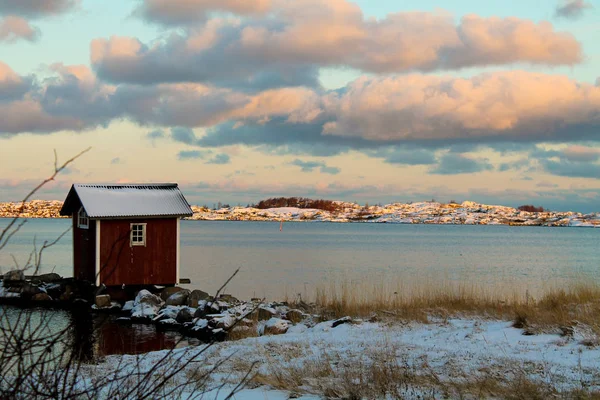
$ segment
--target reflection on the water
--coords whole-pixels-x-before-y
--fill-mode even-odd
[[[44,323],[45,332],[40,330],[36,331],[38,336],[53,335],[67,328],[68,334],[62,339],[56,341],[54,351],[59,352],[67,345],[80,361],[88,362],[100,357],[117,354],[136,354],[191,345],[196,345],[200,343],[197,339],[185,338],[179,332],[157,330],[154,325],[134,324],[126,324],[118,323],[116,315],[102,314],[92,314],[88,308],[75,308],[69,311],[44,309],[40,308],[21,308],[10,306],[0,305],[1,323],[7,326],[22,325],[24,320],[28,319],[33,327]],[[7,335],[10,330],[0,329],[0,336]],[[9,337],[0,337],[0,343],[8,343]]]
[[[191,344],[198,344],[199,342],[194,339],[187,339],[177,332],[157,330],[154,325],[136,324],[125,324],[117,323],[114,316],[108,315],[98,315],[95,319],[95,355],[100,357],[115,354],[137,354],[165,349],[171,349],[177,346],[183,346]]]

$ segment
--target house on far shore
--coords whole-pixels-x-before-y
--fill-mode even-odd
[[[73,184],[60,211],[60,215],[72,216],[73,232],[73,259],[74,267],[73,276],[77,279],[90,281],[99,286],[103,284],[107,286],[138,285],[174,285],[180,282],[180,218],[193,215],[193,211],[176,184],[172,183],[151,183],[149,184]]]

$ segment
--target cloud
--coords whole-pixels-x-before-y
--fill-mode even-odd
[[[449,153],[442,156],[438,165],[428,171],[431,174],[438,174],[447,175],[456,174],[475,173],[493,170],[493,167],[487,159],[479,158],[472,158],[462,155],[451,153]]]
[[[451,14],[440,12],[403,12],[390,14],[381,19],[366,19],[358,5],[342,0],[306,0],[304,1],[275,1],[268,17],[228,18],[212,18],[201,26],[190,28],[179,34],[171,33],[149,46],[132,37],[116,37],[95,39],[91,45],[91,62],[100,77],[110,82],[146,84],[180,82],[209,82],[222,87],[250,86],[255,87],[270,84],[264,77],[273,80],[270,87],[301,85],[318,87],[318,67],[348,67],[371,73],[403,73],[413,71],[452,70],[469,67],[526,63],[549,65],[574,65],[582,61],[582,46],[570,33],[556,32],[550,22],[538,22],[512,17],[505,18],[465,15],[457,26]],[[178,1],[174,11],[183,5],[203,10],[214,8],[217,2]],[[156,3],[167,4],[165,0]]]
[[[336,167],[331,167],[322,162],[312,161],[303,161],[299,159],[295,159],[295,160],[289,163],[292,165],[300,167],[302,172],[313,172],[314,169],[320,169],[320,172],[328,174],[335,175],[339,174],[342,171]]]
[[[599,148],[579,145],[572,145],[558,150],[553,149],[549,150],[538,147],[530,153],[530,157],[536,160],[545,172],[558,176],[600,179],[600,150]]]
[[[575,162],[562,160],[558,161],[546,160],[541,162],[542,165],[546,172],[554,175],[568,177],[591,178],[596,179],[600,179],[600,164],[581,162]]]
[[[528,158],[522,158],[515,161],[508,162],[500,164],[498,168],[498,172],[503,172],[511,170],[526,170],[526,172],[531,172],[533,169],[532,164],[532,160]]]
[[[569,161],[578,162],[576,161],[585,162],[592,162],[600,160],[600,148],[592,147],[594,148],[577,145],[572,145],[561,151],[560,157],[565,159]]]
[[[469,78],[442,77],[427,75],[414,75],[374,78],[362,77],[350,84],[340,95],[329,94],[327,113],[332,115],[332,121],[324,125],[323,134],[350,137],[359,137],[370,140],[389,141],[413,141],[516,142],[550,141],[570,139],[597,138],[600,124],[600,87],[576,82],[565,76],[516,71],[487,73]]]
[[[212,154],[212,150],[195,150],[191,151],[180,151],[178,154],[178,159],[181,160],[200,159],[204,159],[211,154]]]
[[[219,147],[238,144],[256,148],[265,153],[324,156],[340,154],[353,150],[374,151],[390,146],[395,150],[373,155],[388,162],[409,165],[430,165],[433,155],[414,149],[430,150],[450,147],[453,152],[475,151],[478,147],[487,146],[506,153],[528,150],[533,143],[588,141],[592,143],[600,140],[600,87],[575,81],[565,76],[518,71],[485,73],[468,78],[421,75],[409,75],[378,77],[360,77],[343,89],[331,91],[301,87],[272,89],[250,93],[195,83],[177,83],[142,86],[127,84],[113,85],[101,82],[88,67],[57,64],[50,66],[51,78],[21,77],[4,64],[0,65],[0,133],[79,131],[109,125],[113,120],[128,119],[141,126],[172,127],[171,137],[178,142],[201,147]],[[570,150],[570,157],[597,157],[575,148]],[[199,137],[192,130],[197,128],[202,128]]]
[[[30,18],[50,16],[64,13],[72,10],[79,6],[81,0],[0,0],[0,14],[12,14]]]
[[[171,34],[161,44],[147,46],[135,38],[114,36],[108,39],[94,39],[91,44],[91,57],[92,65],[101,79],[115,83],[127,83],[149,85],[160,83],[194,82],[203,83],[240,90],[252,90],[276,87],[301,86],[319,87],[318,67],[294,62],[284,63],[268,62],[258,54],[253,54],[252,50],[244,50],[232,42],[232,36],[239,35],[237,25],[231,26],[217,20],[208,22],[201,33],[184,35]],[[178,63],[172,63],[175,58]]]
[[[31,79],[17,75],[8,65],[0,61],[0,108],[2,102],[21,100],[25,95],[31,89],[32,85]]]
[[[423,149],[408,147],[401,148],[402,147],[395,147],[389,147],[381,149],[369,154],[376,157],[383,157],[385,162],[389,164],[406,165],[430,165],[436,162],[434,151]]]
[[[536,184],[536,187],[543,188],[555,188],[559,187],[559,185],[548,181],[541,181]]]
[[[40,32],[37,28],[31,26],[28,21],[20,17],[9,15],[0,20],[0,42],[5,42],[12,43],[20,40],[24,40],[32,42],[38,40]]]
[[[555,13],[555,17],[560,18],[568,18],[573,19],[581,17],[587,8],[588,9],[593,8],[592,4],[587,2],[583,0],[562,0],[557,6]]]
[[[182,127],[176,127],[171,129],[171,136],[175,141],[180,142],[186,144],[192,144],[196,141],[196,137],[194,133],[190,128]]]
[[[146,134],[146,138],[152,140],[161,139],[165,137],[166,137],[166,135],[164,131],[160,129],[156,129]]]
[[[215,155],[212,159],[211,159],[206,162],[206,164],[211,164],[220,165],[229,164],[230,162],[230,156],[224,153],[223,153]]]
[[[197,159],[205,160],[205,164],[209,164],[222,165],[230,163],[230,156],[226,154],[222,153],[211,156],[215,153],[211,150],[192,150],[188,151],[180,151],[178,154],[178,159],[182,161],[188,160]]]
[[[141,4],[135,9],[134,14],[149,21],[165,25],[176,25],[197,24],[203,21],[207,17],[207,13],[213,11],[229,12],[244,15],[263,14],[268,11],[271,5],[271,0],[162,0],[143,0]]]

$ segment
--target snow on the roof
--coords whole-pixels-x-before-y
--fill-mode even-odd
[[[191,208],[176,184],[74,184],[61,211],[61,214],[71,214],[78,211],[72,208],[72,198],[75,192],[86,212],[90,218],[123,217],[166,216],[189,216],[193,215]]]

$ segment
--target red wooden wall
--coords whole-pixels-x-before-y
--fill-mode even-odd
[[[159,218],[161,219],[109,220],[102,220],[100,227],[101,236],[100,245],[100,282],[108,286],[115,285],[131,285],[176,284],[177,240],[177,219]],[[130,246],[130,223],[146,223],[146,246]]]
[[[76,279],[87,280],[95,283],[95,257],[96,231],[95,220],[89,220],[89,229],[84,229],[78,228],[78,216],[76,212],[72,217],[73,229],[73,254],[74,276]]]

